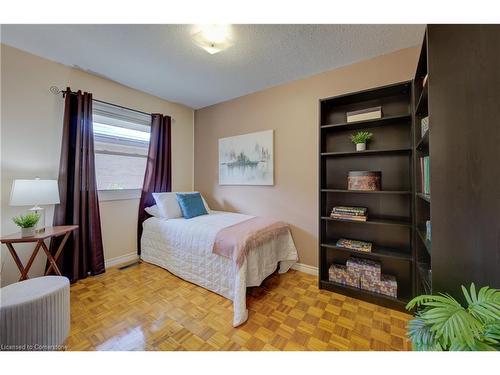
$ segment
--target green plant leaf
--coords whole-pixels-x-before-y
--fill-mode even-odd
[[[473,282],[470,287],[471,292],[469,297],[465,287],[462,286],[463,293],[468,303],[467,311],[477,319],[483,323],[500,321],[500,291],[486,286],[480,289],[479,293],[476,296],[475,286]]]
[[[450,297],[438,296],[434,296],[437,301],[433,301],[429,302],[425,301],[422,304],[431,308],[421,314],[421,318],[427,325],[431,326],[431,331],[435,332],[437,338],[441,338],[445,346],[451,345],[452,341],[462,340],[462,344],[470,346],[474,344],[474,337],[479,336],[481,329],[481,325],[472,317],[468,313],[458,302]]]
[[[462,285],[461,288],[465,298],[468,304],[469,305],[473,304],[473,301],[469,294],[468,290]],[[473,286],[473,283],[472,284]]]
[[[430,326],[426,324],[424,320],[417,315],[415,318],[408,323],[408,336],[412,342],[412,346],[414,350],[419,351],[441,351],[442,348],[439,342],[436,338],[435,332],[431,331]]]
[[[500,350],[500,290],[483,286],[478,292],[472,283],[469,290],[462,286],[463,293],[468,305],[464,307],[455,299],[448,294],[430,295],[422,295],[414,298],[405,306],[408,310],[418,308],[415,318],[408,324],[408,333],[415,350],[474,350],[479,351]],[[430,344],[430,337],[434,345]],[[436,349],[438,344],[440,349]]]
[[[351,141],[355,144],[364,143],[371,139],[371,138],[373,135],[374,134],[364,131],[362,131],[355,134],[352,134],[350,137]]]
[[[475,288],[475,284],[473,283],[471,283],[470,290],[470,296],[473,302],[476,302],[477,300],[476,292]]]
[[[457,306],[455,305],[461,306],[453,297],[443,294],[438,295],[421,295],[414,298],[407,304],[406,309],[410,310],[416,307],[424,305],[428,305],[432,306],[433,302],[434,303],[448,304],[452,306]]]
[[[495,347],[495,346],[483,341],[476,340],[472,346],[468,348],[470,349],[468,350],[477,351],[495,351],[499,349]]]
[[[481,336],[482,330],[482,325],[470,315],[469,315],[465,309],[458,309],[446,320],[442,324],[448,328],[446,338],[450,343],[454,341],[464,340],[467,345],[472,346],[477,339]]]
[[[449,350],[452,351],[494,351],[498,350],[494,346],[484,342],[477,340],[470,346],[463,344],[465,343],[458,342],[454,342],[450,345]]]
[[[493,323],[486,324],[484,328],[484,336],[486,339],[491,340],[490,342],[498,344],[500,344],[500,321],[497,321]]]
[[[35,226],[39,220],[40,218],[40,214],[36,212],[31,212],[25,215],[20,215],[12,218],[13,222],[18,226],[22,228],[30,228]]]

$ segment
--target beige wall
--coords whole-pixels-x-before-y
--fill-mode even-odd
[[[194,187],[203,193],[211,208],[272,217],[290,222],[293,236],[299,252],[299,262],[317,267],[318,249],[318,137],[319,99],[411,79],[414,75],[419,49],[414,47],[282,85],[195,111],[195,132]],[[275,129],[275,186],[218,186],[218,139],[268,129]]]
[[[158,112],[172,116],[173,189],[182,191],[193,189],[193,110],[185,106],[169,102],[82,71],[35,56],[2,44],[1,49],[1,219],[1,234],[15,233],[17,229],[11,221],[11,217],[24,211],[24,207],[10,207],[8,203],[12,180],[16,178],[32,178],[36,176],[43,178],[54,179],[58,176],[63,110],[63,99],[49,92],[49,87],[53,85],[61,88],[69,87],[92,92],[95,98],[147,112]],[[135,252],[136,230],[138,199],[100,202],[105,258],[109,260]],[[17,280],[18,271],[6,249],[2,245],[2,286]],[[44,257],[39,255],[29,275],[40,275],[45,261]],[[30,247],[19,246],[21,258],[25,263],[30,253]],[[49,208],[47,223],[52,223],[53,208]]]

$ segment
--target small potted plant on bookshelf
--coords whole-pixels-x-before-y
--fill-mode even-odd
[[[13,218],[12,219],[15,224],[21,228],[21,233],[22,237],[29,237],[34,235],[35,231],[34,229],[40,218],[40,214],[35,212],[31,212],[25,215],[20,215]]]
[[[441,293],[437,295],[420,295],[411,300],[406,307],[409,311],[415,307],[419,308],[416,313],[414,319],[408,323],[408,335],[412,343],[413,350],[422,351],[500,351],[500,290],[484,286],[477,292],[473,282],[468,290],[462,285],[464,299],[468,305],[464,306],[450,295]]]
[[[372,138],[373,134],[365,131],[362,131],[357,133],[350,136],[351,141],[356,145],[356,151],[362,151],[366,150],[366,142]]]

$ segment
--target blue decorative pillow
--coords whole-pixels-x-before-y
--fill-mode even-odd
[[[208,214],[202,199],[201,194],[197,192],[198,193],[177,193],[176,196],[184,218],[188,219],[199,216]]]

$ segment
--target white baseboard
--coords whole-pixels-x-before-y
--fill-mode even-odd
[[[306,273],[311,275],[318,276],[318,267],[308,265],[300,263],[295,263],[291,268],[298,271]]]
[[[133,261],[139,258],[136,252],[132,252],[121,256],[105,260],[105,267],[108,268],[117,266],[122,264],[125,263]]]

